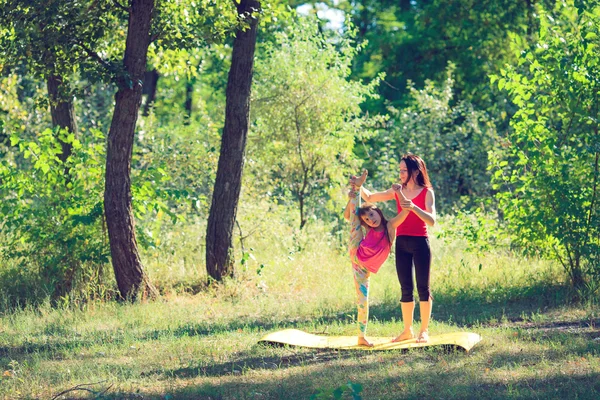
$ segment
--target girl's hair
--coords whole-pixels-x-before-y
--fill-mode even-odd
[[[371,228],[363,220],[362,216],[367,214],[371,210],[372,210],[378,213],[381,219],[381,223],[384,227],[385,231],[385,235],[388,241],[388,244],[392,244],[391,243],[387,226],[388,221],[384,216],[381,210],[375,205],[371,203],[364,203],[359,207],[357,212],[361,225],[367,228]]]
[[[416,177],[416,183],[420,186],[431,188],[432,186],[429,179],[427,170],[425,162],[418,156],[411,153],[408,153],[402,156],[401,161],[404,161],[406,165],[409,177],[413,176],[414,171],[418,171],[419,173]]]

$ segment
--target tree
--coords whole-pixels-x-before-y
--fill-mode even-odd
[[[258,63],[255,95],[253,100],[255,117],[251,159],[258,169],[254,175],[266,178],[265,187],[286,199],[290,197],[297,203],[300,217],[300,229],[306,224],[314,206],[317,193],[325,194],[336,187],[351,173],[355,173],[357,166],[353,158],[352,151],[355,139],[369,136],[370,126],[378,120],[363,116],[359,105],[368,98],[373,97],[378,78],[367,85],[349,80],[350,66],[357,50],[354,46],[351,31],[348,38],[336,36],[330,38],[319,32],[318,22],[312,18],[299,18],[295,25],[277,35],[275,43],[266,45],[265,58]]]
[[[0,39],[0,59],[1,73],[5,75],[17,70],[24,70],[36,77],[46,81],[52,123],[62,148],[60,158],[64,163],[72,152],[71,142],[64,139],[64,134],[57,134],[61,130],[77,135],[77,126],[73,103],[75,89],[70,82],[74,70],[83,73],[87,67],[82,67],[82,59],[88,59],[83,43],[92,47],[96,45],[105,27],[100,24],[89,24],[89,20],[110,18],[108,10],[104,5],[75,3],[71,1],[40,2],[23,0],[5,0],[0,2]]]
[[[369,110],[385,112],[385,100],[399,108],[403,107],[409,99],[407,83],[411,81],[420,89],[426,80],[441,81],[445,80],[445,69],[450,61],[456,65],[454,90],[459,94],[458,98],[468,100],[480,109],[492,107],[497,104],[496,94],[492,91],[487,78],[488,73],[496,73],[507,62],[513,61],[514,57],[507,45],[508,32],[525,34],[531,25],[533,12],[532,1],[493,0],[420,0],[410,1],[384,0],[341,1],[339,6],[345,9],[358,29],[358,39],[369,41],[362,53],[358,55],[354,68],[354,77],[371,78],[382,72],[386,73],[386,84],[380,86],[381,101],[369,103]]]
[[[123,298],[136,298],[140,290],[149,295],[154,296],[158,294],[145,273],[137,248],[134,228],[135,224],[131,204],[130,164],[135,132],[135,128],[142,97],[142,81],[146,68],[146,57],[151,38],[152,15],[154,11],[154,0],[132,0],[129,12],[129,21],[123,63],[126,74],[121,80],[119,89],[115,96],[115,108],[107,142],[104,202],[105,215],[111,251],[112,263],[120,293]]]
[[[465,100],[455,101],[453,72],[455,67],[451,64],[447,70],[447,78],[441,86],[427,80],[423,89],[418,90],[409,81],[410,97],[407,106],[401,109],[389,108],[392,118],[387,130],[381,132],[378,138],[380,145],[369,150],[375,167],[373,177],[385,188],[398,180],[398,161],[401,154],[411,152],[424,158],[436,193],[436,206],[438,211],[447,213],[452,210],[468,208],[491,194],[488,168],[488,153],[496,143],[496,128],[488,115]]]
[[[239,19],[247,22],[248,26],[242,26],[236,31],[226,92],[226,104],[225,121],[215,184],[207,227],[206,244],[206,266],[209,277],[220,282],[224,276],[234,276],[232,237],[240,191],[247,136],[249,125],[250,99],[258,22],[258,13],[260,9],[260,2],[256,0],[242,0],[236,4]]]
[[[501,75],[492,77],[492,82],[497,82],[499,88],[507,90],[518,110],[511,121],[511,129],[493,156],[494,173],[493,178],[494,187],[499,190],[497,197],[513,242],[528,251],[549,255],[562,264],[574,287],[591,295],[600,287],[600,180],[599,168],[600,146],[599,123],[600,93],[600,57],[598,51],[600,44],[600,7],[594,2],[575,2],[571,0],[559,3],[549,12],[539,9],[540,28],[538,41],[529,47],[520,37],[515,35],[513,48],[520,56],[518,65],[508,67]]]

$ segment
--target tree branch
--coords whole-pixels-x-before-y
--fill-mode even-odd
[[[55,400],[59,397],[67,393],[75,391],[86,391],[94,394],[95,395],[101,395],[103,394],[112,387],[112,384],[107,387],[106,389],[101,392],[97,392],[91,389],[87,388],[84,387],[87,386],[91,386],[106,382],[106,380],[105,380],[94,383],[80,384],[73,387],[69,389],[63,391],[54,396],[51,400]]]
[[[118,8],[128,13],[130,12],[130,8],[128,7],[126,7],[120,3],[119,2],[118,0],[113,0],[113,2],[117,8]]]
[[[89,57],[95,60],[105,68],[109,72],[113,70],[113,69],[110,63],[103,59],[94,51],[89,48],[83,43],[81,41],[77,41],[76,44],[82,48],[87,54]]]

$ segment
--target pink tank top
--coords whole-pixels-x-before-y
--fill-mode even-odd
[[[387,258],[390,252],[390,244],[387,238],[386,231],[385,229],[380,232],[375,231],[375,229],[370,229],[365,238],[361,241],[356,254],[357,258],[366,269],[373,273],[377,273],[380,268]]]
[[[428,237],[428,235],[426,223],[413,212],[410,212],[402,224],[399,225],[396,230],[396,236],[404,235],[405,236],[411,236]],[[425,201],[428,188],[424,187],[421,191],[412,201],[415,205],[425,211]],[[396,200],[398,213],[402,212],[402,208],[400,205],[399,199],[396,193],[394,193],[395,199]]]

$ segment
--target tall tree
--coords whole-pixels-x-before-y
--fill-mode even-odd
[[[365,100],[374,96],[380,79],[374,79],[369,85],[349,79],[350,67],[357,51],[353,43],[354,33],[329,36],[321,31],[319,21],[313,17],[301,17],[293,24],[275,35],[274,42],[265,44],[262,56],[256,67],[255,88],[253,99],[253,133],[251,137],[250,157],[258,161],[255,176],[265,179],[255,178],[253,186],[261,186],[283,200],[291,200],[297,203],[300,217],[299,227],[303,228],[333,190],[339,190],[339,186],[357,166],[351,154],[355,140],[368,137],[372,127],[382,119],[365,116],[360,107]]]
[[[75,134],[77,133],[77,126],[73,102],[73,96],[66,93],[63,93],[64,89],[69,89],[63,84],[64,80],[63,76],[52,73],[47,78],[47,87],[53,127]],[[72,152],[72,144],[67,141],[63,141],[59,134],[59,141],[62,148],[62,152],[59,157],[64,163]]]
[[[209,277],[220,282],[224,276],[234,276],[234,261],[232,239],[232,234],[235,222],[240,191],[247,135],[249,127],[250,97],[258,23],[258,13],[260,9],[260,0],[242,0],[236,5],[239,19],[248,22],[248,26],[241,26],[237,30],[233,44],[231,64],[226,92],[226,113],[215,185],[208,221],[206,240],[206,266]]]
[[[514,37],[514,51],[520,55],[517,65],[507,67],[500,76],[493,76],[492,82],[498,81],[498,88],[507,90],[518,109],[511,121],[511,128],[503,139],[503,145],[490,154],[495,168],[492,182],[499,191],[497,197],[513,243],[528,251],[553,257],[562,264],[572,283],[585,296],[597,296],[600,284],[600,57],[597,50],[600,45],[600,6],[595,2],[569,0],[557,4],[551,11],[538,10],[540,28],[538,42],[528,45],[518,36]]]
[[[130,170],[135,128],[142,99],[142,81],[146,68],[148,47],[151,40],[151,30],[154,0],[132,0],[129,10],[129,21],[123,63],[125,73],[119,82],[120,86],[115,97],[115,108],[108,136],[105,181],[104,207],[111,251],[112,263],[120,294],[124,298],[136,298],[140,291],[153,296],[158,293],[150,282],[144,270],[138,251],[134,227],[135,223],[132,211]]]
[[[89,7],[87,16],[81,12],[81,6],[75,7],[67,2],[58,2],[42,3],[23,0],[5,0],[0,2],[0,29],[4,28],[5,32],[0,35],[0,64],[3,68],[0,73],[5,74],[18,70],[24,70],[35,77],[44,79],[47,87],[52,125],[57,133],[59,129],[72,133],[77,132],[73,103],[73,90],[69,81],[69,76],[78,65],[84,51],[76,45],[79,40],[94,45],[98,36],[99,25],[83,28],[87,23],[87,18],[95,18],[105,13],[105,9],[98,7]],[[71,145],[63,136],[57,135],[63,152],[58,157],[64,162],[72,152]]]

